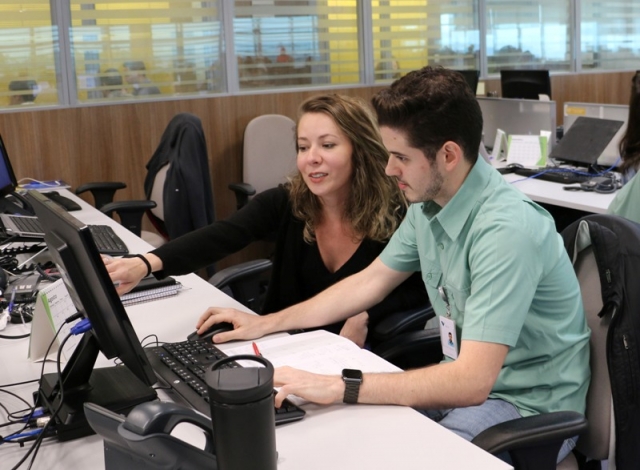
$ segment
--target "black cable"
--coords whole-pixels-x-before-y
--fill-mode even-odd
[[[59,275],[52,275],[46,272],[45,271],[40,264],[37,264],[36,267],[37,272],[40,274],[41,278],[42,278],[50,282],[54,282],[61,278],[61,276]]]
[[[56,363],[58,378],[58,382],[60,391],[59,394],[59,405],[51,416],[49,420],[42,429],[41,433],[39,434],[32,447],[34,450],[30,463],[27,470],[31,470],[32,467],[42,442],[51,423],[54,422],[64,404],[64,387],[62,383],[61,357],[64,346],[69,339],[74,335],[70,332],[60,344],[58,349]]]
[[[12,467],[12,470],[17,470],[29,457],[33,453],[28,469],[30,469],[34,462],[41,444],[46,432],[49,428],[50,424],[54,422],[64,403],[64,388],[62,385],[61,356],[65,343],[73,336],[70,332],[60,344],[58,350],[56,364],[58,376],[58,382],[60,390],[59,395],[60,402],[57,408],[52,414],[33,444],[26,453],[14,467]],[[57,335],[60,331],[59,328]]]
[[[36,379],[34,379],[26,381],[8,384],[6,384],[0,385],[0,388],[5,388],[15,386],[23,385],[39,381],[40,379],[38,378]]]
[[[28,334],[14,336],[6,335],[0,335],[0,339],[6,339],[10,340],[17,339],[22,339],[26,338],[30,336],[30,333]]]
[[[0,392],[2,392],[14,397],[18,399],[27,405],[27,407],[31,407],[30,403],[18,395],[12,392],[6,390],[0,389]]]
[[[145,348],[151,346],[159,346],[160,344],[158,337],[154,334],[150,334],[143,338],[140,342],[142,347]],[[144,343],[147,339],[151,339],[149,338],[155,338],[155,341],[153,341],[145,345]]]

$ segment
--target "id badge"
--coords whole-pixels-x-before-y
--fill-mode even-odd
[[[439,324],[440,336],[443,354],[452,359],[457,359],[458,355],[458,345],[455,325],[455,321],[444,316],[439,316]]]

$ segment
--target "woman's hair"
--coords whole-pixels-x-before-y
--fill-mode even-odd
[[[329,116],[349,140],[352,146],[352,166],[351,189],[344,207],[343,218],[351,224],[354,237],[358,239],[367,238],[377,241],[385,241],[389,239],[399,224],[406,210],[406,202],[403,195],[393,180],[384,173],[389,153],[384,146],[373,114],[364,101],[343,95],[329,94],[312,97],[303,102],[299,109],[298,120],[307,113],[320,113]],[[287,185],[290,193],[294,215],[305,222],[304,239],[309,243],[315,240],[315,228],[320,221],[322,210],[320,199],[311,192],[299,171],[290,177]]]
[[[623,173],[632,168],[637,170],[640,166],[640,71],[635,73],[632,79],[631,95],[629,107],[629,114],[626,132],[621,140],[619,149],[622,161],[620,168]]]

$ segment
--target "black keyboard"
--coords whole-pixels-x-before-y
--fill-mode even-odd
[[[119,256],[127,254],[129,251],[126,245],[113,230],[109,225],[88,225],[99,252],[106,255]]]
[[[99,252],[106,255],[119,256],[127,254],[129,251],[126,245],[118,236],[110,226],[104,225],[88,225]],[[18,216],[10,218],[21,232],[29,233],[40,237],[44,237],[44,233],[42,227],[36,217],[29,217]]]
[[[177,401],[181,401],[204,414],[211,416],[209,401],[208,390],[204,377],[205,373],[215,361],[228,356],[211,342],[201,340],[175,343],[166,343],[161,346],[149,347],[145,349],[152,367],[159,378],[175,392]],[[285,398],[282,407],[274,409],[276,425],[299,420],[303,418],[306,412]],[[233,360],[221,367],[242,367]]]
[[[589,175],[577,174],[568,170],[554,169],[545,169],[517,168],[514,172],[515,174],[526,177],[534,177],[541,180],[565,184],[581,183],[587,181],[593,177]]]

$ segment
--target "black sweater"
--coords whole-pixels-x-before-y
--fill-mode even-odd
[[[280,186],[257,194],[246,206],[225,220],[219,221],[183,236],[153,251],[163,261],[163,271],[156,273],[159,277],[191,273],[245,247],[251,242],[275,236],[276,242],[272,273],[262,313],[272,313],[306,300],[342,279],[367,267],[383,250],[385,243],[364,239],[352,257],[335,273],[330,273],[323,264],[317,245],[306,243],[303,238],[304,223],[293,216],[288,191]],[[368,310],[370,332],[386,314],[426,305],[428,298],[420,276],[417,272],[392,292],[385,300]],[[324,327],[338,334],[343,322]]]

